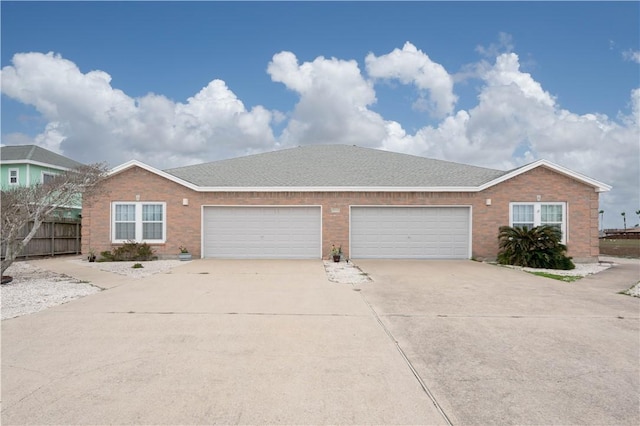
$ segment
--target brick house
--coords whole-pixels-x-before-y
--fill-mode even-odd
[[[83,211],[82,241],[83,252],[107,250],[129,240],[149,242],[160,257],[176,259],[180,246],[186,246],[195,258],[327,258],[332,245],[341,246],[346,256],[354,258],[491,259],[496,257],[498,228],[503,225],[516,226],[550,224],[560,227],[570,255],[577,261],[594,261],[598,255],[598,226],[599,192],[611,190],[610,186],[542,159],[510,171],[502,171],[390,152],[345,145],[314,145],[161,171],[137,161],[131,161],[113,169],[104,184],[102,195],[86,202]]]

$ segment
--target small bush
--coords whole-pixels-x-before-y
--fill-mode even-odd
[[[544,225],[532,229],[516,227],[515,228],[504,226],[499,228],[499,242],[498,263],[504,264],[536,268],[569,270],[576,268],[571,259],[565,255],[567,247],[561,243],[561,231],[556,227]]]
[[[101,261],[145,261],[154,260],[158,258],[154,255],[154,250],[146,243],[139,243],[130,241],[119,247],[114,248],[111,252],[107,251],[101,252]]]
[[[131,266],[133,267],[131,268],[136,269],[144,268],[144,266],[143,265],[139,263],[135,263],[135,264]]]
[[[101,262],[110,261],[114,261],[113,256],[113,254],[109,251],[102,251],[100,254],[100,258],[96,261]]]

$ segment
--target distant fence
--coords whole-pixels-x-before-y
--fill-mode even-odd
[[[603,237],[601,238],[605,239],[609,239],[613,240],[620,239],[640,239],[640,233],[638,232],[621,232],[617,233],[613,233],[607,234]]]
[[[70,219],[57,219],[42,223],[36,234],[26,246],[18,258],[23,258],[60,255],[65,254],[81,254],[81,225],[80,220]],[[30,222],[19,235],[19,239],[24,238],[33,226],[33,222]],[[4,259],[5,249],[3,244],[0,256]]]

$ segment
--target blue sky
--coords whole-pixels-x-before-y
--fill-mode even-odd
[[[640,2],[549,2],[533,3],[511,2],[192,2],[1,2],[2,144],[36,143],[83,162],[106,161],[113,166],[133,158],[164,168],[313,143],[348,143],[507,170],[542,157],[614,186],[614,190],[602,196],[601,208],[611,212],[609,226],[617,226],[620,211],[626,210],[628,217],[639,208],[638,103],[640,99]]]

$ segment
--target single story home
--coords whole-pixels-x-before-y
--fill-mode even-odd
[[[576,261],[595,261],[598,255],[598,228],[599,192],[611,190],[610,186],[545,160],[540,160],[509,171],[496,170],[403,154],[346,145],[312,145],[161,171],[138,161],[131,161],[114,168],[103,183],[106,190],[84,203],[82,238],[83,252],[109,250],[127,241],[147,242],[164,258],[177,257],[180,247],[186,247],[195,258],[327,258],[333,245],[341,247],[346,257],[355,258],[436,259],[494,259],[498,250],[498,230],[500,226],[533,226],[548,224],[560,227],[570,256]]]

